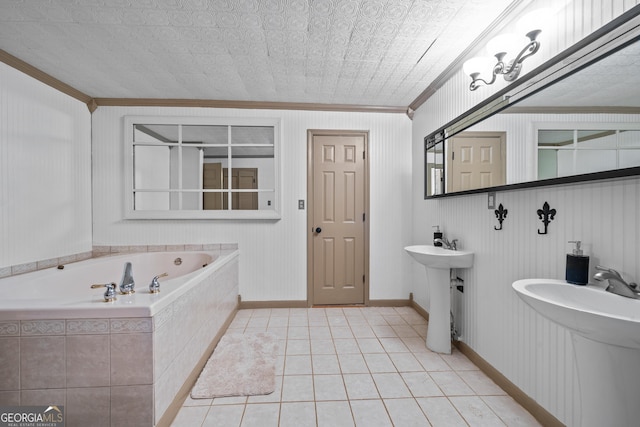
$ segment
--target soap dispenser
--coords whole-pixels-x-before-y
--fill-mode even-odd
[[[583,254],[581,247],[581,241],[569,241],[569,243],[574,243],[575,245],[572,254],[567,254],[566,259],[566,281],[573,284],[580,285],[585,285],[588,283],[589,273],[589,257]]]
[[[440,230],[439,225],[432,226],[433,229],[434,227],[433,239],[434,243],[434,246],[442,247],[443,245],[441,241],[437,242],[434,240],[438,239],[442,239],[443,235],[443,234]]]

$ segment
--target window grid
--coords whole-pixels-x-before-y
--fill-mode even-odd
[[[189,218],[270,219],[279,218],[279,178],[280,172],[278,151],[279,127],[279,120],[221,119],[142,117],[125,117],[125,140],[127,157],[125,161],[129,175],[126,180],[127,204],[126,214],[127,218]],[[168,186],[161,184],[163,188],[152,188],[136,181],[136,154],[134,150],[138,147],[160,147],[172,149],[177,148],[177,162],[169,173],[178,175],[174,181],[169,181]],[[272,160],[272,171],[267,171],[275,175],[268,180],[273,182],[261,187],[261,180],[257,180],[258,189],[234,188],[232,172],[238,163],[233,148],[248,149],[250,154],[241,157],[252,159],[251,148],[271,150],[265,157]],[[204,188],[203,178],[204,150],[208,148],[226,148],[226,157],[215,157],[226,163],[221,188]],[[225,143],[192,142],[184,140],[185,127],[195,124],[205,128],[209,126],[226,127],[227,138]],[[154,125],[168,125],[177,127],[177,141],[149,140],[154,138],[137,139],[135,134],[141,130],[136,126],[152,126]],[[185,148],[195,148],[200,150],[199,173],[200,184],[195,189],[184,183],[184,172],[190,169],[185,163]],[[136,203],[138,195],[165,193],[169,199],[177,197],[177,206],[169,202],[170,207],[166,209],[155,209],[147,210],[137,209]],[[233,194],[248,194],[265,194],[269,208],[261,210],[259,205],[256,209],[248,208],[247,212],[235,208],[232,201]],[[234,129],[241,127],[246,135],[246,128],[262,128],[274,133],[258,143],[254,143],[249,139],[234,134]],[[210,193],[226,194],[227,204],[219,209],[203,210],[203,196]],[[199,209],[186,208],[184,199],[187,194],[199,194]],[[238,141],[232,141],[235,136]]]

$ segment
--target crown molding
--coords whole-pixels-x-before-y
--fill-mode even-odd
[[[244,101],[224,100],[192,99],[172,99],[150,98],[93,98],[97,106],[135,106],[139,107],[143,106],[148,107],[189,107],[212,108],[260,109],[291,110],[327,111],[348,112],[365,112],[386,113],[407,114],[407,107],[393,106],[377,106],[346,104],[299,103],[291,102]]]
[[[90,112],[92,112],[96,109],[91,107],[95,105],[92,97],[57,79],[20,59],[1,49],[0,50],[0,61],[25,74],[49,86],[86,104],[87,104]]]
[[[344,104],[305,103],[295,102],[240,101],[228,100],[190,99],[135,98],[94,98],[75,88],[57,79],[37,68],[1,49],[0,50],[0,61],[49,86],[86,104],[91,114],[100,106],[138,106],[161,107],[223,108],[252,109],[295,110],[320,111],[351,112],[406,114],[411,119],[413,115],[411,108],[400,106],[387,106]]]

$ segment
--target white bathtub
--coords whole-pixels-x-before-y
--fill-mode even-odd
[[[152,316],[198,283],[199,276],[207,275],[210,270],[218,267],[215,262],[218,257],[218,252],[196,251],[198,252],[151,252],[126,254],[102,257],[64,265],[63,270],[56,267],[6,278],[0,280],[0,320],[99,318],[130,317],[147,317]],[[126,261],[132,263],[135,286],[135,293],[130,295],[118,295],[117,300],[109,303],[105,302],[103,296],[105,288],[91,289],[90,285],[114,282],[119,285]],[[167,272],[168,276],[160,279],[161,291],[155,294],[149,293],[148,287],[153,277]],[[180,265],[175,264],[177,259],[181,260]]]
[[[235,314],[238,305],[239,283],[238,274],[239,252],[236,248],[220,251],[131,253],[92,259],[66,265],[62,269],[52,268],[0,279],[0,361],[0,405],[65,405],[66,426],[94,425],[96,420],[106,420],[112,427],[168,425],[175,414],[214,346]],[[136,293],[129,295],[118,295],[115,302],[104,302],[104,288],[90,289],[93,283],[121,282],[125,262],[132,262]],[[166,272],[168,277],[160,279],[160,293],[150,295],[148,286],[152,278]],[[177,257],[181,259],[180,266],[174,263]]]

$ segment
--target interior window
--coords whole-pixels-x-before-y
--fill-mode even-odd
[[[128,218],[178,218],[279,219],[279,120],[267,119],[244,119],[153,117],[127,116],[125,120],[126,205]]]
[[[640,166],[640,131],[627,128],[635,126],[623,123],[616,124],[594,124],[587,129],[576,126],[569,128],[539,128],[537,132],[538,164],[538,179],[545,179],[592,173],[609,170]]]

